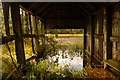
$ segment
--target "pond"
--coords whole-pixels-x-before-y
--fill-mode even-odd
[[[68,65],[68,67],[66,68],[74,70],[79,70],[83,69],[83,37],[63,37],[65,38],[61,37],[63,38],[57,38],[56,41],[58,41],[58,44],[66,45],[68,46],[62,46],[62,49],[60,49],[57,51],[57,55],[50,57],[49,55],[49,61],[51,62],[58,63],[58,65],[64,67],[66,65]]]

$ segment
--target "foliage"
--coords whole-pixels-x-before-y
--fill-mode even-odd
[[[58,79],[73,78],[86,78],[87,77],[87,73],[83,70],[76,71],[72,69],[68,69],[67,65],[64,67],[58,66],[58,64],[54,63],[50,63],[48,59],[45,59],[45,60],[41,58],[38,64],[37,63],[33,64],[30,70],[30,72],[28,71],[26,75],[23,76],[23,78],[30,79],[39,79],[44,80],[42,79],[48,80],[55,79],[60,80]]]

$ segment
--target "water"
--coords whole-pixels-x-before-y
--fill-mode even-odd
[[[49,61],[52,62],[58,63],[60,67],[61,65],[63,68],[66,64],[70,66],[67,67],[68,69],[77,70],[75,71],[83,69],[83,60],[82,55],[84,54],[79,54],[82,52],[75,53],[74,51],[73,54],[75,55],[69,55],[68,52],[70,50],[66,50],[64,54],[62,50],[59,50],[57,55],[52,57],[49,57]]]

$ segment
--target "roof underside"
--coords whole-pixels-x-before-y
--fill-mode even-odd
[[[96,12],[98,10],[108,4],[109,3],[100,3],[84,2],[28,2],[24,3],[26,2],[22,3],[24,2],[20,3],[20,5],[33,13],[38,16],[45,20],[46,22],[47,27],[54,28],[82,28],[84,27],[85,21],[84,21],[86,17],[92,13]]]

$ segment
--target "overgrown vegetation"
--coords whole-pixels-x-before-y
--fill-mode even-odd
[[[48,80],[55,79],[59,80],[60,79],[64,79],[67,78],[68,79],[75,78],[73,79],[78,78],[76,79],[82,78],[86,78],[87,76],[87,74],[84,69],[82,70],[76,71],[73,69],[68,69],[68,65],[67,65],[64,67],[57,66],[59,65],[56,63],[50,63],[48,59],[40,59],[39,63],[37,63],[39,64],[35,63],[31,65],[30,64],[31,68],[28,68],[27,71],[27,73],[22,77],[28,79],[28,80],[33,79],[40,79],[44,80],[42,79]]]
[[[82,49],[82,45],[81,48],[77,45],[75,43],[74,45],[69,43],[65,45],[62,44],[57,41],[54,40],[55,37],[49,37],[47,41],[46,39],[45,50],[43,57],[45,59],[40,59],[38,63],[34,60],[32,60],[28,63],[27,64],[27,65],[24,70],[24,67],[23,70],[22,74],[23,78],[30,79],[34,78],[37,79],[39,78],[44,79],[52,79],[67,78],[67,77],[72,78],[84,78],[88,75],[83,70],[77,71],[67,69],[68,64],[64,67],[58,67],[58,64],[54,63],[50,63],[48,59],[47,60],[47,56],[54,56],[56,55],[58,50],[62,50],[63,52],[64,53],[66,49],[69,49],[69,54],[72,55],[73,55],[73,52],[77,52],[78,50]],[[5,67],[3,69],[3,78],[4,78],[8,77],[9,73],[11,73],[15,68],[15,66],[14,66],[10,56],[9,54],[10,54],[7,46],[5,45],[3,45],[3,53],[2,51],[3,55],[2,54],[3,65],[1,66]],[[24,41],[24,43],[26,58],[27,59],[31,57],[33,53],[32,51],[32,47],[30,46],[32,46],[31,39],[29,38],[25,38]],[[11,50],[12,56],[16,65],[18,66],[16,59],[15,50],[15,42],[13,41],[11,42],[9,42],[10,52]],[[18,77],[18,75],[19,75],[17,71],[15,72],[14,72],[10,78],[14,78],[13,79]],[[42,44],[41,45],[42,47]]]

